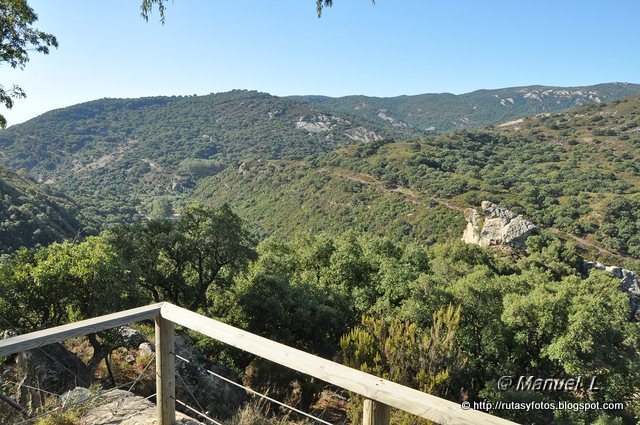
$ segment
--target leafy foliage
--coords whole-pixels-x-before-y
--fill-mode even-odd
[[[29,59],[29,52],[48,54],[50,47],[57,47],[58,43],[56,37],[36,29],[32,25],[38,20],[37,16],[26,0],[1,0],[0,5],[0,64],[7,64],[13,68],[23,69]],[[14,85],[11,89],[6,89],[0,84],[0,103],[10,110],[13,105],[13,99],[25,97],[24,91],[19,87]],[[0,128],[4,128],[6,124],[5,116],[0,115]]]
[[[240,173],[231,168],[213,177],[203,180],[194,193],[195,200],[213,206],[228,202],[238,214],[250,223],[257,234],[290,237],[300,230],[326,232],[337,234],[349,229],[386,235],[396,240],[407,238],[430,242],[441,241],[460,235],[464,227],[464,217],[457,211],[448,209],[428,196],[412,196],[384,187],[383,183],[341,167],[320,167],[315,159],[308,162],[292,161],[265,161],[245,162]]]
[[[226,285],[224,273],[238,268],[254,256],[253,244],[240,219],[225,205],[213,210],[196,205],[191,205],[185,209],[177,220],[151,220],[145,223],[122,226],[111,231],[107,236],[126,260],[134,264],[141,273],[140,283],[152,296],[156,302],[167,300],[194,310],[207,307],[207,292],[213,285],[217,287]]]
[[[240,161],[250,158],[301,158],[317,152],[325,152],[342,145],[355,142],[349,137],[351,129],[365,125],[372,131],[383,136],[402,134],[385,126],[354,122],[347,116],[333,116],[322,108],[315,108],[305,103],[262,93],[237,90],[208,96],[162,97],[127,100],[104,99],[50,112],[38,118],[0,132],[1,162],[15,169],[26,168],[32,174],[60,187],[86,207],[87,214],[101,217],[100,222],[116,224],[148,215],[155,198],[162,195],[175,203],[186,196],[200,179],[217,173],[228,166],[237,167]],[[312,127],[318,122],[320,131],[307,131],[297,123],[304,121]]]
[[[434,313],[433,324],[428,332],[421,329],[414,323],[404,322],[396,318],[389,323],[382,319],[378,319],[368,316],[363,316],[361,326],[353,329],[341,339],[340,343],[346,364],[350,366],[432,394],[443,394],[450,376],[461,371],[464,364],[464,357],[456,345],[455,336],[460,318],[460,308],[455,309],[451,305],[447,308],[442,308]]]
[[[256,257],[242,234],[242,222],[225,207],[211,211],[194,205],[176,220],[151,221],[137,226],[125,226],[79,243],[54,244],[36,251],[22,250],[0,266],[0,314],[27,330],[51,325],[119,309],[152,295],[158,299],[172,299],[176,287],[178,303],[191,304],[196,293],[206,299],[191,307],[260,335],[331,358],[342,352],[346,363],[457,401],[486,399],[559,401],[626,401],[628,410],[616,412],[540,412],[530,423],[590,423],[621,418],[630,422],[638,410],[633,400],[639,389],[637,347],[640,342],[639,324],[628,321],[630,304],[615,278],[596,270],[583,277],[575,247],[551,236],[531,237],[527,254],[517,262],[456,240],[427,247],[364,233],[348,232],[336,237],[321,233],[301,233],[286,241],[270,238],[259,244]],[[496,381],[501,375],[550,377],[595,376],[604,388],[598,391],[556,392],[532,391],[496,391]],[[245,356],[198,341],[199,348],[241,370],[248,366],[253,382],[275,371],[257,365]],[[95,347],[100,360],[116,343],[105,334]],[[498,415],[522,421],[521,412],[497,411]],[[214,282],[202,293],[200,282]],[[202,264],[206,272],[199,275],[198,264]],[[231,263],[216,260],[234,257]],[[289,384],[277,381],[280,389]]]
[[[281,98],[258,92],[235,91],[204,96],[158,97],[135,99],[102,99],[50,112],[28,122],[0,132],[0,148],[5,153],[0,162],[15,169],[26,168],[33,176],[52,182],[85,206],[87,215],[97,216],[108,225],[133,220],[149,215],[156,197],[165,196],[177,207],[185,202],[198,182],[225,169],[229,171],[240,168],[245,161],[282,159],[298,160],[344,146],[388,138],[399,140],[414,139],[453,129],[469,128],[492,124],[538,112],[562,110],[577,103],[595,101],[576,93],[596,93],[599,99],[615,99],[639,91],[635,85],[611,84],[573,90],[567,95],[545,95],[538,100],[526,98],[527,90],[544,90],[536,87],[482,91],[467,95],[429,95],[383,99],[351,97],[333,99],[314,96]],[[439,167],[423,158],[422,190],[432,190],[440,196],[456,195],[466,191],[470,182],[462,176],[452,176],[449,162]],[[386,184],[402,184],[391,167],[379,164]],[[494,95],[516,99],[518,107],[501,105]],[[603,173],[593,173],[582,185],[590,184],[603,177]],[[473,173],[475,162],[466,164],[466,169]],[[552,93],[565,91],[545,88],[545,92]],[[470,101],[477,109],[469,109]]]
[[[639,245],[637,233],[640,180],[634,160],[640,153],[638,139],[640,99],[630,98],[608,105],[590,106],[568,112],[535,117],[493,130],[461,131],[411,142],[378,141],[345,147],[330,153],[314,155],[303,162],[275,161],[245,162],[240,172],[230,169],[201,181],[193,195],[204,202],[226,202],[233,206],[240,215],[256,221],[264,234],[288,235],[292,228],[327,229],[335,233],[347,228],[378,232],[402,238],[407,236],[431,242],[460,235],[464,226],[461,211],[470,205],[477,206],[484,200],[490,200],[525,216],[544,228],[548,228],[577,242],[582,249],[613,263],[621,263],[620,257],[636,257]],[[596,130],[610,132],[614,136],[594,137]]]
[[[149,16],[156,5],[158,10],[160,21],[164,24],[165,20],[166,2],[168,0],[142,0],[141,7],[141,16],[148,22]],[[324,7],[330,7],[334,4],[332,0],[316,0],[316,6],[318,17],[320,18]],[[375,4],[375,0],[372,0],[372,3]]]
[[[585,278],[576,267],[575,248],[554,238],[538,239],[519,263],[499,258],[480,248],[457,242],[438,244],[427,250],[416,245],[391,242],[387,239],[352,233],[334,238],[323,235],[298,235],[288,243],[269,239],[260,245],[258,259],[250,265],[246,273],[237,276],[228,291],[215,293],[210,314],[264,336],[329,357],[333,356],[338,348],[336,336],[342,334],[341,349],[348,364],[457,401],[485,399],[515,401],[583,401],[623,400],[628,402],[627,412],[609,412],[598,419],[600,411],[572,412],[569,418],[564,412],[541,411],[530,423],[589,423],[597,420],[613,420],[612,414],[630,420],[637,408],[632,401],[637,391],[637,358],[635,351],[640,333],[637,323],[630,323],[628,299],[614,278],[597,271]],[[596,392],[496,391],[496,380],[502,375],[547,377],[596,376],[605,388]],[[521,421],[532,416],[520,417],[519,412],[496,411],[497,415]],[[236,357],[237,366],[244,367],[248,359]],[[540,265],[549,259],[555,259],[547,270]]]
[[[0,168],[0,256],[14,252],[21,247],[28,247],[45,246],[55,241],[59,242],[66,238],[71,238],[91,231],[89,227],[83,229],[81,222],[80,207],[73,201],[46,185],[40,186],[33,182],[3,168]]]

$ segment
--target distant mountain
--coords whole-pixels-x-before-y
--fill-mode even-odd
[[[45,185],[40,186],[0,166],[0,254],[8,254],[23,246],[29,247],[42,246],[81,234],[81,225],[78,217],[79,209],[75,203],[66,197],[55,192]]]
[[[249,91],[235,91],[227,93],[196,97],[163,97],[136,99],[103,99],[49,112],[22,124],[0,131],[0,163],[15,169],[25,168],[37,179],[60,187],[95,213],[108,216],[113,223],[145,213],[154,197],[166,195],[179,197],[191,188],[200,177],[214,174],[229,165],[248,158],[302,158],[313,153],[329,151],[339,146],[390,137],[405,138],[415,134],[385,125],[361,121],[346,114],[335,114],[323,107]]]
[[[108,224],[134,219],[149,214],[156,199],[162,195],[177,203],[188,197],[200,180],[218,173],[228,167],[237,168],[243,161],[272,160],[294,161],[349,145],[392,140],[414,140],[453,128],[468,128],[500,123],[536,113],[562,110],[578,104],[602,102],[640,91],[640,85],[614,83],[580,88],[551,88],[538,86],[480,91],[458,96],[441,94],[387,98],[350,97],[336,99],[313,96],[280,98],[263,93],[241,90],[204,96],[158,97],[135,99],[101,99],[46,113],[25,123],[0,131],[0,163],[15,170],[24,169],[38,181],[46,182],[63,190],[83,205],[88,216],[98,216]]]
[[[640,258],[640,141],[640,95],[604,104],[593,104],[563,112],[510,121],[487,130],[464,130],[411,142],[380,141],[340,148],[334,152],[316,155],[303,161],[249,161],[201,181],[194,193],[196,199],[213,204],[225,202],[265,234],[289,235],[300,229],[323,230],[340,233],[350,229],[373,231],[396,238],[410,237],[424,242],[460,237],[465,224],[462,212],[468,206],[478,206],[482,200],[490,200],[524,215],[544,228],[569,238],[594,255],[620,263],[618,256]]]
[[[487,90],[481,90],[459,95],[447,94],[429,94],[384,98],[361,96],[351,96],[336,98],[317,96],[300,96],[294,98],[326,107],[338,112],[354,114],[360,118],[381,123],[386,123],[397,128],[408,128],[421,132],[442,133],[460,129],[479,128],[523,117],[544,113],[556,112],[581,105],[611,101],[640,92],[640,84],[618,83],[609,83],[590,86],[576,87],[529,86]]]

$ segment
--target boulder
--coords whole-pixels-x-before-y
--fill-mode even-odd
[[[128,325],[117,328],[117,332],[120,338],[123,345],[121,346],[128,348],[137,348],[141,345],[148,342],[146,337],[142,333],[130,326]]]
[[[241,382],[235,373],[230,369],[210,361],[194,348],[192,340],[188,337],[183,335],[177,335],[175,341],[175,351],[179,356],[188,360],[188,363],[176,357],[175,363],[176,373],[176,398],[196,408],[201,408],[209,414],[219,418],[225,418],[235,413],[248,399],[246,391],[223,380],[209,373],[210,371],[240,384]],[[126,347],[137,349],[137,355],[150,356],[155,350],[154,346],[138,331],[128,326],[123,326],[118,330],[121,337],[126,337]]]
[[[88,407],[83,412],[80,418],[81,424],[102,425],[155,425],[157,421],[156,405],[143,397],[137,396],[130,392],[122,390],[109,390],[97,393],[84,388],[78,387],[62,395],[58,401],[60,405],[76,404]],[[202,423],[182,413],[176,412],[176,424],[183,425],[201,425]]]
[[[482,215],[477,210],[469,208],[465,210],[464,214],[467,221],[467,226],[463,234],[462,240],[467,243],[474,244],[484,247],[504,245],[516,248],[524,249],[526,246],[526,239],[533,234],[539,234],[539,229],[531,222],[525,219],[522,215],[518,215],[507,209],[499,206],[488,201],[483,201],[481,205],[482,209]]]
[[[229,383],[209,373],[209,370],[236,383],[243,384],[231,369],[217,364],[205,358],[200,352],[193,348],[192,340],[186,336],[176,336],[175,350],[178,355],[188,360],[188,362],[176,358],[175,362],[176,374],[176,397],[187,404],[194,403],[196,408],[201,408],[209,415],[223,419],[230,417],[248,400],[247,392],[243,389]]]
[[[591,269],[595,269],[602,270],[610,274],[616,278],[620,279],[620,287],[621,291],[628,294],[631,308],[631,321],[640,322],[640,283],[634,271],[614,266],[606,266],[601,263],[589,261],[583,261],[583,273],[588,274]]]

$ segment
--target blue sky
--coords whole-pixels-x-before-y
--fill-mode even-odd
[[[158,21],[156,12],[147,24],[139,15],[139,0],[29,0],[39,17],[37,28],[57,35],[60,47],[47,56],[34,54],[22,72],[1,66],[0,85],[19,84],[27,93],[27,99],[17,101],[12,111],[0,110],[12,125],[54,108],[103,97],[206,94],[234,89],[254,89],[278,95],[304,94],[389,96],[437,92],[463,93],[479,89],[536,84],[573,86],[615,81],[640,83],[640,1],[495,0],[377,0],[373,7],[369,0],[334,0],[334,7],[325,11],[321,19],[317,19],[314,0],[176,0],[169,2],[164,27]]]

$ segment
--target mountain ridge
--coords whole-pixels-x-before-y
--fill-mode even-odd
[[[397,238],[409,237],[427,242],[459,237],[465,227],[461,209],[489,200],[522,214],[553,233],[571,239],[594,256],[603,255],[615,262],[625,261],[611,255],[636,258],[640,256],[640,241],[635,237],[640,205],[640,169],[633,160],[640,155],[640,95],[604,104],[590,105],[557,113],[531,117],[483,130],[463,130],[413,141],[381,141],[343,147],[331,153],[319,154],[306,160],[305,164],[294,164],[281,161],[256,161],[242,165],[242,172],[229,168],[218,174],[201,180],[194,193],[195,199],[213,204],[227,202],[242,216],[256,223],[264,233],[288,236],[298,228],[339,233],[351,228],[380,233]]]
[[[448,128],[463,129],[515,120],[539,111],[526,109],[528,104],[542,105],[545,113],[557,109],[561,110],[581,102],[593,103],[632,92],[640,93],[640,85],[611,83],[585,87],[549,89],[545,86],[529,86],[472,92],[464,95],[444,95],[430,94],[378,100],[391,103],[366,105],[357,109],[363,97],[344,99],[323,98],[279,97],[255,91],[240,90],[203,96],[171,96],[130,99],[100,99],[49,112],[22,124],[0,131],[0,164],[16,170],[24,169],[35,179],[62,189],[88,209],[89,213],[106,219],[107,224],[135,220],[148,215],[157,197],[167,197],[178,203],[188,198],[199,181],[245,161],[264,160],[298,160],[355,144],[368,144],[384,140],[418,140]],[[422,99],[440,99],[435,107],[432,103],[418,115]],[[479,115],[466,117],[474,107]],[[521,102],[516,96],[529,96]]]

